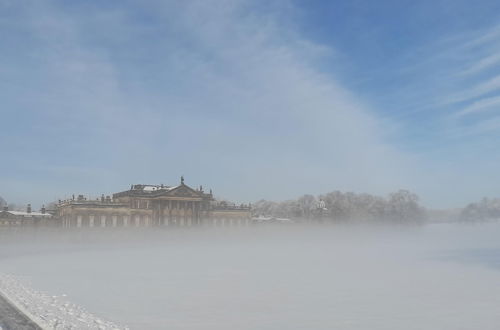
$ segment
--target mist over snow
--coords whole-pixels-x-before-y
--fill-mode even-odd
[[[135,329],[350,329],[496,329],[499,321],[497,310],[499,299],[498,275],[499,225],[472,226],[434,225],[423,227],[396,228],[361,226],[262,227],[210,230],[125,230],[56,232],[44,231],[2,235],[0,273],[12,274],[25,286],[76,305],[74,312],[85,310],[87,320],[90,315]]]

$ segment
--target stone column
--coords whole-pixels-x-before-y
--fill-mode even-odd
[[[170,200],[166,200],[165,203],[166,209],[165,207],[163,213],[164,225],[167,226],[171,225],[171,219],[172,205]]]
[[[157,214],[158,220],[158,225],[160,226],[165,225],[164,220],[165,222],[164,216],[165,202],[163,201],[159,201],[158,204],[158,216]]]
[[[169,208],[165,210],[163,210],[163,225],[167,226],[170,225],[170,208]]]
[[[201,226],[201,222],[199,216],[199,202],[194,202],[193,205],[193,217],[195,220],[196,225]]]
[[[188,203],[190,202],[185,202],[187,201],[183,202],[183,214],[184,226],[188,226],[189,225],[188,218],[189,220]]]
[[[193,201],[191,205],[191,218],[194,226],[195,225],[199,225],[197,220],[196,213],[196,202]]]
[[[185,224],[188,226],[192,225],[191,224],[190,204],[189,203],[191,202],[185,202],[184,208]]]
[[[184,226],[185,224],[185,202],[181,201],[180,203],[179,201],[179,224],[180,226]]]

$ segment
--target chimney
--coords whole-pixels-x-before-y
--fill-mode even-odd
[[[46,209],[44,205],[43,205],[41,209],[41,213],[44,214],[46,213]]]
[[[7,212],[8,211],[8,207],[6,204],[3,208],[3,211]]]
[[[27,213],[31,213],[32,209],[31,211],[31,204],[28,204],[27,207]]]
[[[105,201],[105,197],[103,193],[101,196],[101,202],[104,202]]]

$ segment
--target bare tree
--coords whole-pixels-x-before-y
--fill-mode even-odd
[[[464,222],[479,222],[500,221],[500,199],[496,198],[494,199],[483,198],[480,202],[474,203],[469,204],[463,209],[460,215],[460,220]]]
[[[389,221],[395,223],[421,223],[425,218],[426,212],[419,204],[419,199],[417,195],[406,190],[399,190],[385,198],[364,193],[360,194],[349,192],[334,191],[317,197],[310,195],[305,195],[295,200],[289,200],[282,202],[277,202],[261,200],[254,204],[254,214],[259,215],[275,216],[302,219],[309,219],[314,218],[319,199],[323,201],[326,207],[326,214],[322,213],[330,222],[376,222]]]

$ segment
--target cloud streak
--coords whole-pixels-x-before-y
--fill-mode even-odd
[[[409,184],[410,156],[400,151],[390,143],[387,127],[395,127],[395,123],[381,120],[333,77],[318,70],[315,63],[331,49],[304,39],[282,12],[293,15],[295,8],[285,1],[275,8],[239,1],[214,3],[194,2],[153,2],[139,8],[103,8],[83,5],[79,8],[68,8],[61,3],[32,9],[16,7],[20,20],[14,30],[28,22],[28,32],[38,45],[36,63],[43,63],[42,72],[36,75],[25,73],[29,78],[44,79],[45,83],[27,91],[29,103],[47,115],[51,124],[43,144],[56,144],[56,148],[47,149],[38,165],[42,178],[30,178],[36,185],[56,182],[44,196],[66,193],[70,189],[94,194],[121,189],[131,182],[154,182],[161,180],[175,183],[180,174],[187,175],[189,183],[211,185],[222,196],[245,201],[261,198],[288,198],[307,192],[321,192],[336,189],[384,193]],[[51,168],[81,168],[90,167],[101,182],[89,182],[88,172],[80,176],[67,171],[54,174]],[[20,100],[13,97],[8,99],[13,108],[20,107]],[[4,64],[19,65],[14,58],[1,58]],[[25,177],[6,182],[6,190]],[[42,192],[34,189],[31,198]]]

